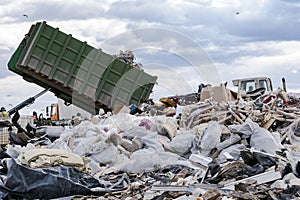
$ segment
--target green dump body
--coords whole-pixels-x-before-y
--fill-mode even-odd
[[[110,55],[83,42],[61,31],[57,28],[53,28],[44,22],[39,22],[31,26],[29,31],[12,56],[8,64],[8,69],[20,75],[27,81],[32,82],[44,88],[51,88],[50,91],[54,93],[57,97],[62,99],[68,103],[71,103],[93,114],[97,114],[101,107],[106,111],[113,109],[115,105],[124,105],[139,104],[148,99],[156,82],[157,77],[148,74],[141,70],[131,66],[131,65],[120,60],[115,56]]]

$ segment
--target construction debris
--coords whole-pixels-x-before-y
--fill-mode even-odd
[[[56,166],[73,166],[87,169],[77,173],[90,173],[100,185],[106,183],[109,187],[101,190],[101,195],[111,198],[123,198],[131,196],[141,199],[151,196],[151,191],[161,191],[152,194],[152,200],[159,196],[167,198],[178,198],[184,195],[192,195],[198,190],[197,196],[206,199],[214,199],[220,196],[235,197],[241,195],[227,191],[234,190],[239,191],[237,185],[246,184],[252,181],[251,185],[256,186],[272,184],[277,180],[283,178],[291,173],[297,177],[298,173],[297,151],[293,151],[298,143],[298,136],[297,129],[299,121],[280,123],[280,132],[270,132],[266,129],[260,127],[258,118],[263,120],[262,112],[235,104],[221,104],[213,102],[206,102],[183,107],[181,117],[176,124],[174,118],[164,116],[134,115],[122,113],[105,117],[99,116],[95,122],[83,121],[72,129],[65,129],[59,138],[49,145],[37,146],[30,143],[25,147],[8,146],[7,154],[16,159],[14,164],[30,167],[32,171],[41,166],[51,169]],[[114,185],[125,180],[125,175],[127,184],[122,186],[118,192],[111,192]],[[37,198],[58,198],[66,194],[60,193],[55,196],[49,196],[38,195]],[[91,188],[85,194],[95,195],[97,189]],[[3,190],[3,197],[16,197]],[[232,112],[236,114],[244,113],[246,118],[234,116]],[[294,187],[296,178],[291,178],[289,184]],[[228,119],[220,124],[221,116]],[[3,186],[8,187],[8,183],[4,181]],[[285,174],[289,165],[290,173]],[[114,179],[116,184],[108,184]],[[25,190],[26,194],[30,194],[30,190]],[[279,198],[279,193],[272,193]],[[271,195],[265,191],[266,196]],[[250,112],[238,112],[242,110]],[[124,176],[118,176],[122,172]],[[75,195],[73,192],[68,195]],[[285,152],[290,149],[289,153]]]
[[[0,185],[0,199],[120,199],[124,200],[141,199],[149,200],[186,199],[204,199],[208,200],[227,199],[268,199],[279,200],[300,198],[300,94],[287,94],[285,79],[282,79],[283,89],[273,91],[271,81],[268,77],[259,77],[233,80],[233,85],[239,87],[236,93],[226,87],[227,83],[216,86],[200,84],[197,93],[161,98],[159,104],[148,99],[158,77],[145,73],[141,64],[135,62],[135,57],[132,51],[120,51],[118,56],[113,56],[76,39],[49,25],[45,22],[38,22],[32,26],[8,63],[8,69],[46,89],[7,111],[1,108],[0,129],[1,160],[0,165],[1,178]],[[45,127],[22,123],[18,111],[31,103],[47,91],[52,92],[67,103],[73,103],[95,115],[90,119],[83,119],[78,115],[63,127]],[[60,107],[50,106],[56,111]]]
[[[35,129],[32,134],[29,129],[10,129],[10,135],[16,136],[27,130],[27,136],[31,134],[37,139],[25,141],[25,145],[16,144],[12,141],[4,149],[1,154],[3,159],[1,163],[3,178],[0,189],[2,198],[59,198],[69,196],[73,198],[108,199],[244,199],[285,199],[300,198],[299,178],[300,174],[300,135],[299,131],[300,123],[300,109],[297,104],[288,105],[281,102],[283,95],[276,95],[272,102],[259,100],[260,96],[254,100],[224,101],[214,101],[210,98],[200,102],[187,105],[180,105],[180,100],[172,98],[161,98],[163,105],[157,105],[145,103],[139,106],[134,105],[116,107],[112,114],[101,112],[90,120],[82,119],[75,126],[56,129],[54,135],[52,129]],[[47,137],[47,131],[50,137],[55,135],[60,137],[42,142],[43,138]],[[164,110],[170,108],[174,108],[175,114],[171,115]],[[54,185],[70,188],[63,191]],[[8,118],[7,124],[12,126]]]

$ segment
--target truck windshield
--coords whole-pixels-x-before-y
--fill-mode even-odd
[[[241,90],[246,92],[250,92],[256,89],[255,85],[255,81],[245,81],[241,82]]]
[[[259,88],[265,88],[267,91],[268,89],[266,80],[259,80]]]

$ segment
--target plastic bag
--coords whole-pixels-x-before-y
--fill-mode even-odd
[[[227,157],[226,157],[225,153],[229,153],[230,155],[231,156],[232,156],[234,160],[238,160],[240,157],[240,153],[241,151],[246,149],[245,145],[241,144],[234,144],[236,145],[232,145],[222,150],[219,155],[220,162],[223,163],[227,161]]]
[[[275,155],[276,153],[276,151],[280,151],[280,146],[274,138],[270,133],[269,131],[263,128],[257,127],[259,128],[256,128],[251,136],[250,141],[250,146],[257,150],[269,153]]]
[[[173,150],[174,149],[178,154],[182,155],[189,152],[192,147],[192,143],[194,139],[195,135],[191,132],[181,132],[181,134],[176,135],[173,139],[170,144]]]
[[[292,144],[299,144],[300,142],[300,120],[297,120],[293,122],[288,128],[287,134],[289,139]]]
[[[242,138],[249,138],[251,136],[255,129],[257,129],[259,127],[257,123],[253,122],[251,119],[247,118],[245,122],[243,124],[239,125],[232,125],[228,126],[229,130],[234,133],[241,133],[243,134]]]
[[[152,149],[141,149],[131,154],[130,159],[125,162],[121,163],[120,162],[118,166],[113,166],[118,168],[117,169],[122,171],[126,171],[130,173],[139,173],[143,171],[149,172],[152,171],[159,169],[165,166],[173,164],[178,160],[179,156],[176,154],[168,152],[158,152]]]
[[[119,154],[116,146],[109,144],[105,142],[101,141],[101,142],[93,144],[90,149],[89,153],[90,155],[89,157],[95,161],[102,164],[107,164],[113,162],[117,159],[118,155]]]
[[[135,116],[125,113],[119,113],[119,114],[111,116],[105,120],[104,124],[102,125],[107,126],[109,126],[114,127],[118,129],[118,132],[121,132],[129,130],[134,127],[138,125],[134,123]]]
[[[102,187],[98,180],[87,174],[83,173],[79,171],[74,168],[62,166],[49,168],[37,169],[33,169],[17,164],[14,160],[10,158],[6,158],[3,163],[3,167],[7,170],[7,176],[3,178],[0,184],[0,191],[2,191],[2,199],[18,199],[22,198],[31,199],[47,199],[56,198],[74,195],[78,194],[82,195],[86,195],[97,194],[91,191],[91,188]],[[98,192],[99,195],[105,193],[105,189],[101,192]]]
[[[202,153],[204,149],[204,151],[209,153],[212,149],[216,147],[216,145],[220,143],[220,138],[222,133],[222,129],[220,125],[215,121],[212,121],[204,131],[203,135],[202,135],[200,147],[201,147],[201,153]]]

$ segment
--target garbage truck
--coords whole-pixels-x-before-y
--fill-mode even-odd
[[[8,63],[8,69],[23,77],[24,80],[34,83],[44,88],[50,88],[50,92],[52,92],[59,98],[70,104],[74,105],[93,114],[97,114],[101,108],[106,111],[112,110],[117,105],[124,105],[139,104],[148,99],[151,92],[156,83],[157,77],[153,76],[117,57],[104,52],[101,49],[90,46],[87,42],[83,42],[75,38],[71,34],[67,34],[49,25],[45,22],[38,22],[32,25],[30,29],[13,54]]]

